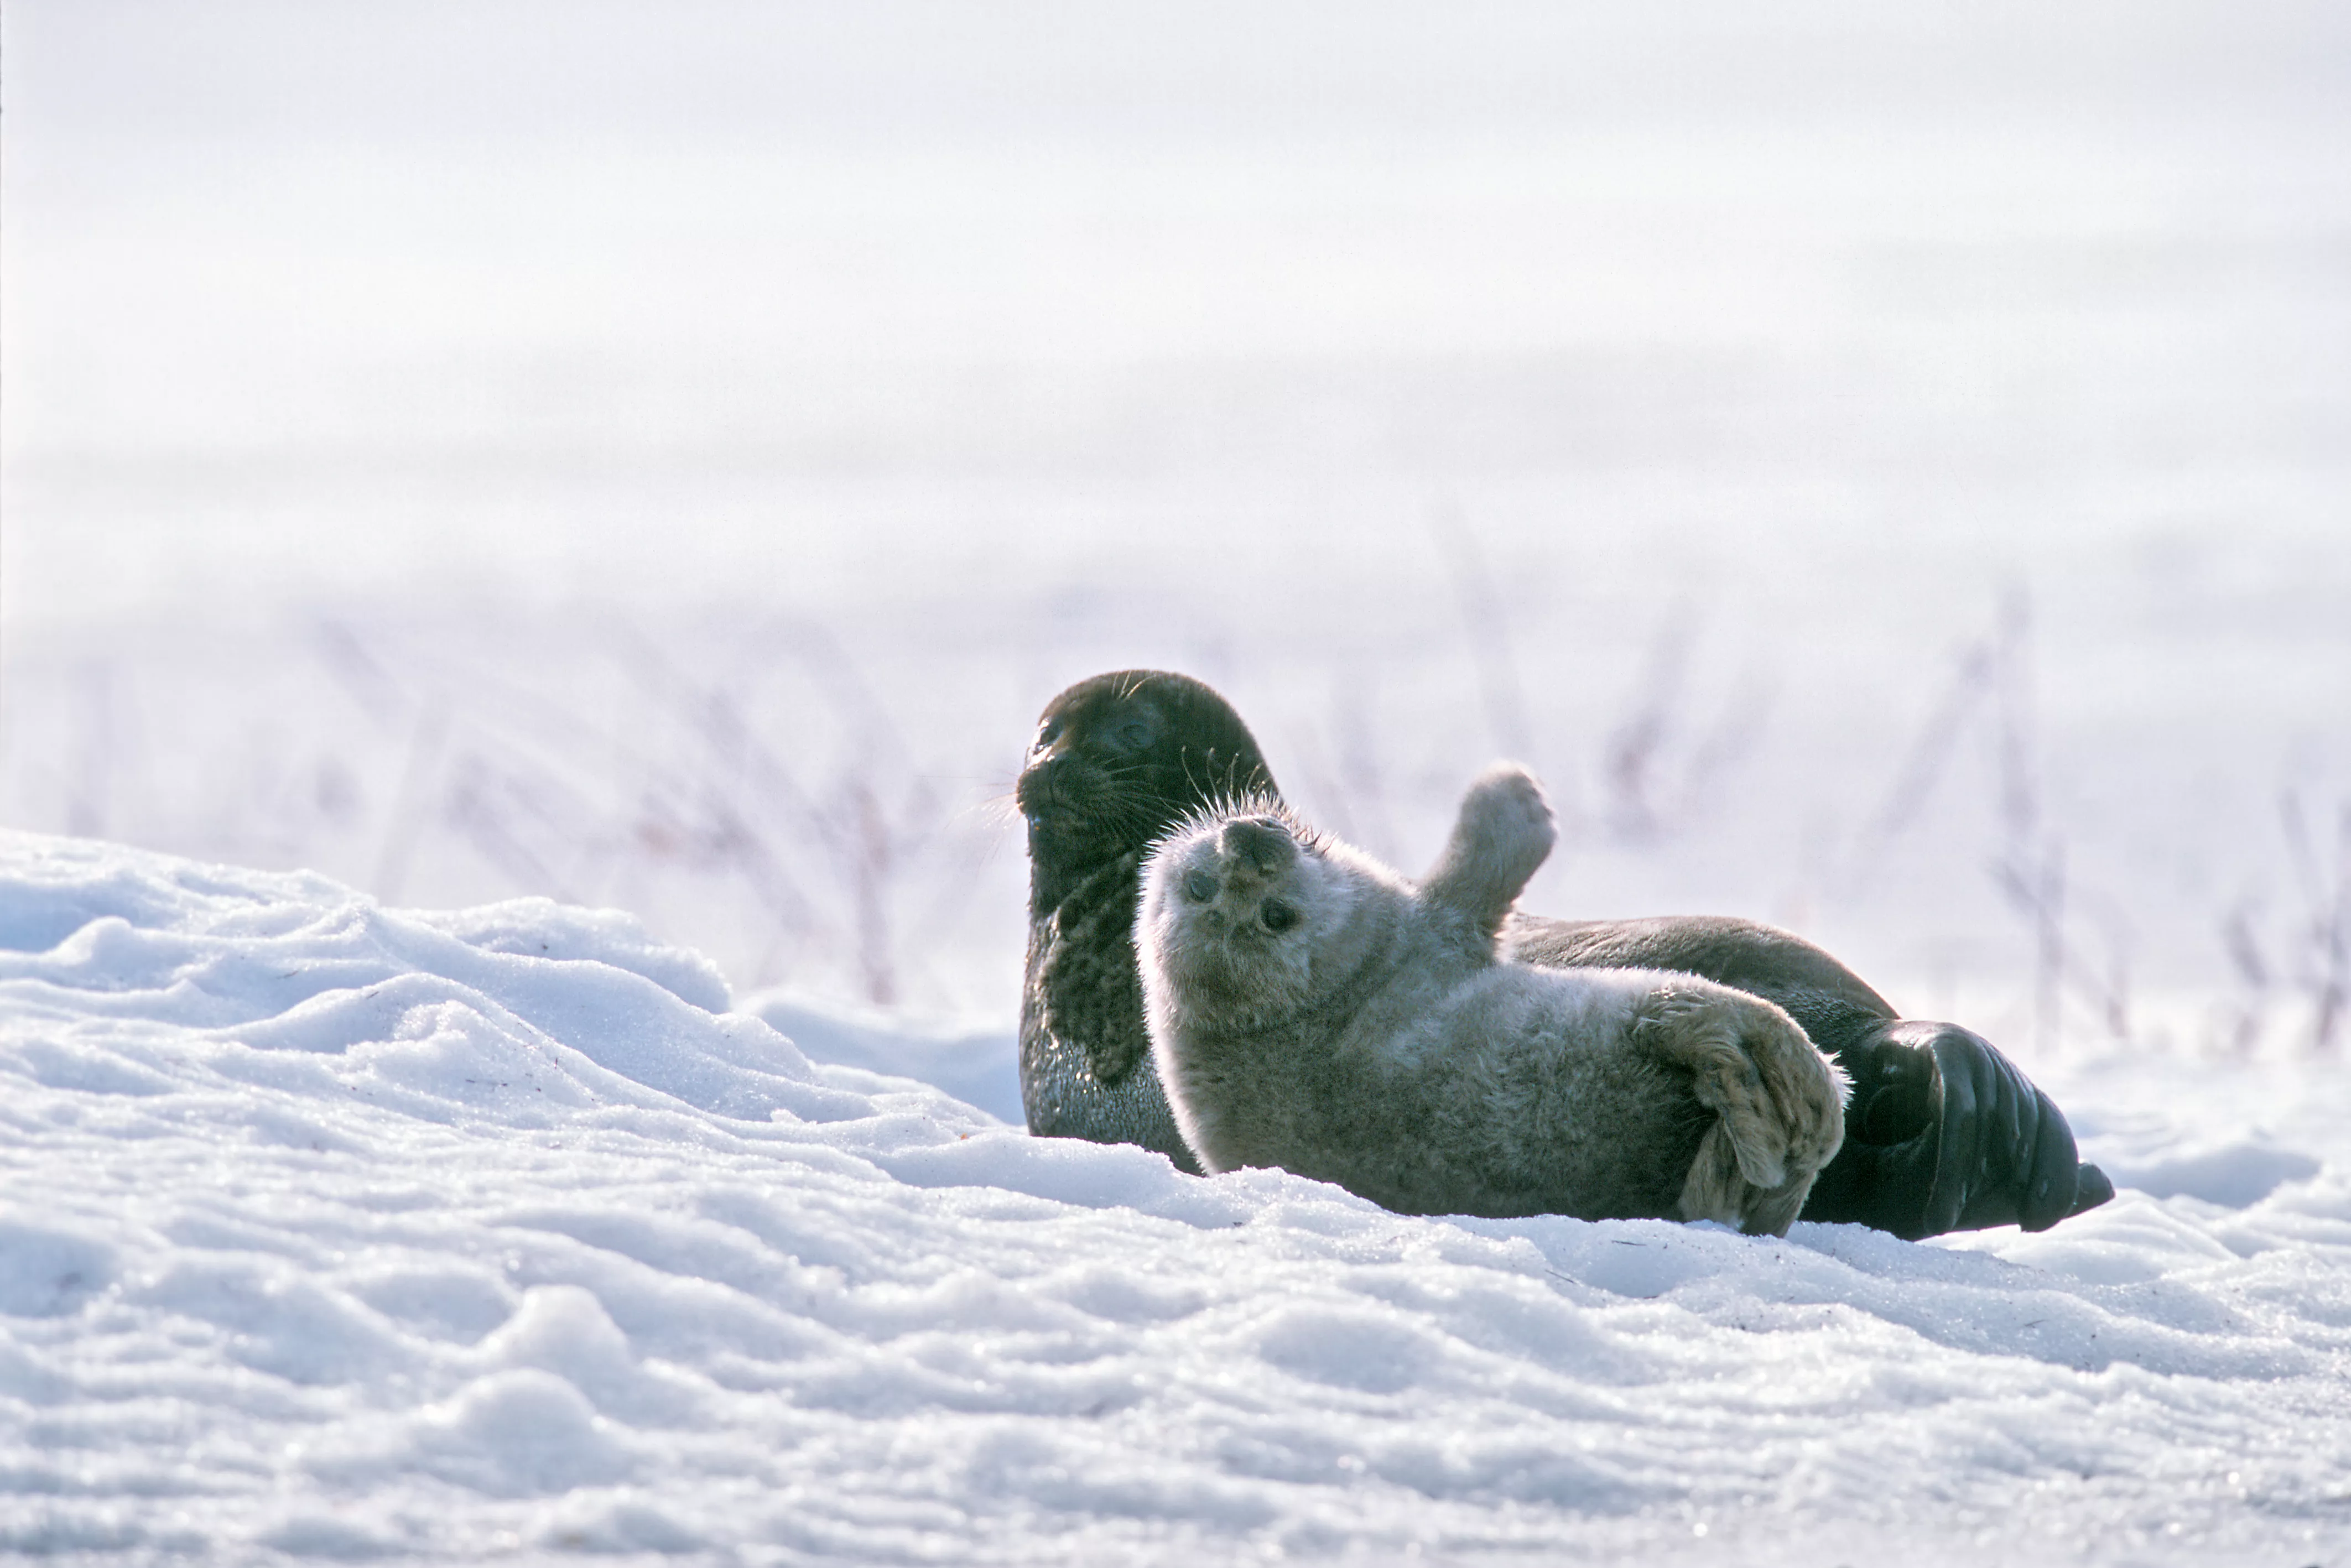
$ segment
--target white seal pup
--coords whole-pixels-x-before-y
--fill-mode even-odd
[[[1557,834],[1538,784],[1523,768],[1499,764],[1472,784],[1445,852],[1417,887],[1364,854],[1308,829],[1278,805],[1259,799],[1205,811],[1162,840],[1144,870],[1137,942],[1154,1059],[1185,1138],[1207,1172],[1267,1166],[1332,1182],[1398,1212],[1712,1219],[1757,1234],[1783,1234],[1843,1137],[1844,1076],[1779,1006],[1691,975],[1641,969],[1545,970],[1501,956],[1499,930]]]

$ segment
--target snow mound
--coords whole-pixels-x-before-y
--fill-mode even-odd
[[[2351,1176],[2343,1084],[2313,1079],[2267,1134],[2186,1067],[2134,1066],[2138,1103],[2085,1138],[2147,1186],[2041,1238],[2007,1231],[1919,1247],[1856,1228],[1801,1226],[1784,1241],[1667,1224],[1400,1218],[1322,1186],[1262,1171],[1196,1181],[1142,1151],[1034,1139],[998,1120],[1009,1032],[932,1031],[768,997],[752,1004],[843,1061],[818,1065],[762,1017],[730,1011],[716,972],[618,915],[529,902],[443,915],[385,910],[322,878],[225,870],[83,841],[0,835],[0,1551],[132,1559],[526,1560],[597,1553],[735,1563],[1351,1561],[2131,1562],[2315,1558],[2351,1548],[2343,1478],[2351,1467]],[[983,1110],[901,1074],[914,1067],[998,1097]]]
[[[794,1040],[813,1061],[928,1082],[1008,1124],[1024,1124],[1018,1065],[1018,1038],[1011,1028],[977,1026],[945,1019],[919,1020],[887,1012],[854,1007],[780,988],[754,993],[737,1001],[735,1009],[757,1017]]]

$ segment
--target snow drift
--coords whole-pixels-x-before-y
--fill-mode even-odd
[[[0,835],[0,1551],[142,1558],[476,1559],[609,1552],[749,1563],[1616,1560],[1804,1562],[2309,1560],[2351,1548],[2351,1195],[2341,1082],[2128,1061],[2083,1068],[2064,1089],[2091,1154],[2136,1191],[2043,1237],[2002,1232],[1917,1246],[1855,1228],[1801,1225],[1782,1242],[1666,1223],[1410,1219],[1278,1173],[1192,1180],[1141,1151],[1034,1139],[893,1065],[1000,1094],[1006,1037],[907,1030],[767,998],[763,1009],[852,1061],[822,1064],[730,998],[708,962],[653,942],[627,916],[527,901],[451,914],[387,910],[323,878],[226,870],[82,841]]]

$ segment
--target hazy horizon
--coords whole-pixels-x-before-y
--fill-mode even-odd
[[[1307,808],[1416,867],[1466,778],[1499,751],[1525,753],[1579,824],[1535,894],[1558,914],[1715,909],[1794,923],[1893,988],[2019,1030],[2038,937],[2013,877],[2057,875],[2082,988],[2067,1027],[2095,1034],[2117,988],[2280,1007],[2351,789],[2351,560],[2343,517],[2351,422],[2351,18],[2328,6],[1599,8],[1207,7],[86,5],[21,0],[2,16],[0,299],[0,821],[335,875],[421,904],[538,892],[631,906],[752,982],[858,991],[840,814],[884,795],[905,997],[1001,1012],[1019,951],[1019,845],[995,814],[1033,713],[1063,683],[1104,666],[1179,664],[1229,690]],[[2249,1000],[2231,921],[2267,954],[2273,994]]]

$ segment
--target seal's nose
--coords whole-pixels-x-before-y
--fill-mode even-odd
[[[1032,826],[1074,804],[1068,765],[1058,755],[1031,762],[1016,779],[1014,793],[1016,804]]]
[[[1288,865],[1298,854],[1295,843],[1280,824],[1270,818],[1243,818],[1227,823],[1218,840],[1224,854],[1243,860],[1261,873],[1270,873]]]

